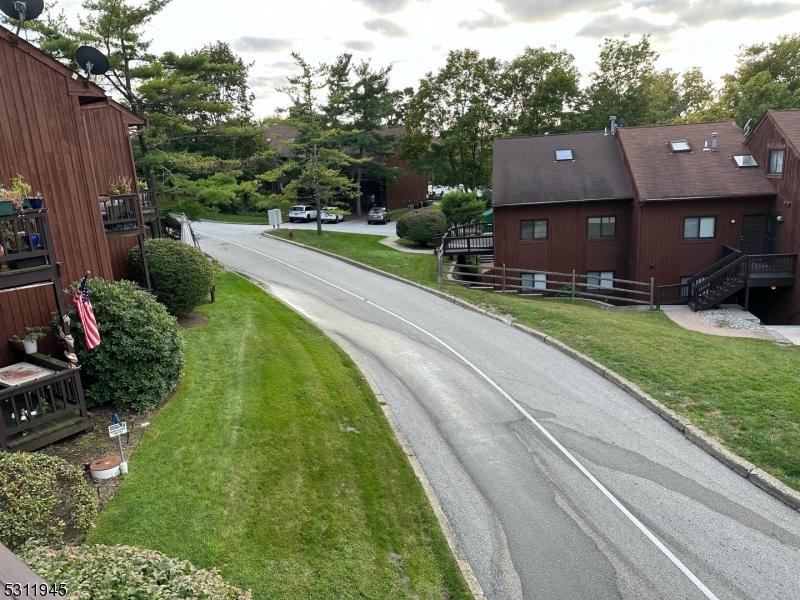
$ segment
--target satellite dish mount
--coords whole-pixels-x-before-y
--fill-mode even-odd
[[[19,31],[23,28],[26,21],[33,21],[44,11],[44,0],[0,0],[0,10],[9,17],[18,21],[17,29],[14,33],[15,37],[15,42],[19,37]]]

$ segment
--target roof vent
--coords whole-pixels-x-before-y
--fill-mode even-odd
[[[565,150],[556,150],[555,153],[556,157],[556,161],[570,161],[574,160],[571,148]]]
[[[669,143],[672,153],[691,152],[691,149],[689,145],[687,140],[671,140]]]

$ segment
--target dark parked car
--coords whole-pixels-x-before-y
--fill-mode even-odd
[[[385,224],[391,221],[391,214],[388,208],[382,207],[377,207],[370,209],[368,215],[368,224],[376,223],[380,223]]]

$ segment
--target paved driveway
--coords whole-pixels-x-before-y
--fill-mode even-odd
[[[340,232],[391,236],[396,234],[396,221],[391,221],[386,224],[375,224],[369,225],[365,219],[363,220],[347,217],[346,220],[338,223],[323,223],[322,228],[326,231],[335,231]],[[281,229],[301,229],[316,230],[317,226],[316,220],[309,223],[302,222],[292,223],[286,222],[281,225]],[[262,231],[269,228],[269,226],[260,226]]]
[[[638,402],[589,369],[521,331],[407,285],[261,235],[262,227],[202,223],[195,226],[203,250],[227,265],[261,282],[268,290],[314,322],[363,364],[376,381],[430,480],[488,598],[524,598],[548,600],[631,599],[798,599],[800,586],[800,515],[714,460]]]

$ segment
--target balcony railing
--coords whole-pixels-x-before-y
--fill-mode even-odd
[[[53,372],[28,383],[0,388],[0,449],[23,450],[32,450],[87,428],[91,426],[80,380],[80,370],[71,368],[65,363],[40,355],[28,355],[25,362],[17,365],[31,364]]]
[[[118,235],[135,235],[139,232],[141,224],[140,219],[139,198],[134,194],[126,195],[101,196],[100,210],[107,235],[111,236]]]
[[[47,214],[46,210],[29,210],[11,215],[0,217],[0,275],[15,271],[49,265],[50,250],[49,245],[49,236],[45,235]]]

